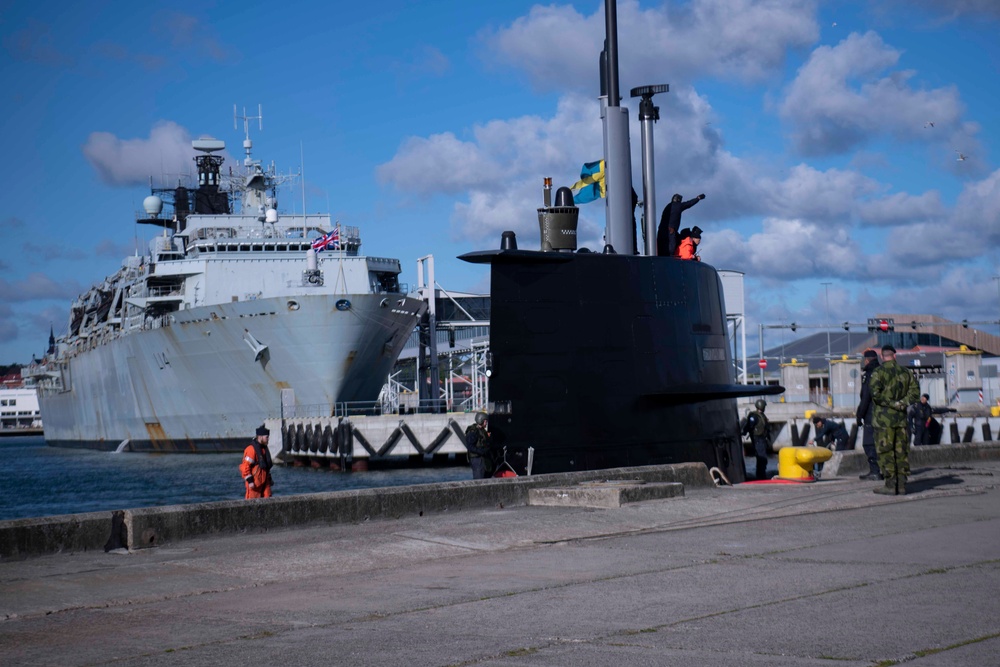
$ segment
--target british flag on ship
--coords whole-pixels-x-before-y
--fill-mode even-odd
[[[335,250],[340,250],[340,228],[339,223],[332,231],[327,234],[316,239],[312,243],[312,248],[316,253],[321,252],[326,249]]]

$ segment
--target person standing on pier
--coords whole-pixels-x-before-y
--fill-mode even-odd
[[[474,423],[468,426],[465,433],[465,444],[469,454],[469,458],[473,479],[481,479],[491,476],[494,468],[491,436],[488,430],[488,415],[484,412],[476,412]]]
[[[928,445],[930,442],[930,428],[933,410],[929,403],[929,394],[922,394],[919,401],[911,406],[908,413],[913,437],[913,445]]]
[[[273,481],[270,473],[273,463],[268,447],[269,435],[269,430],[262,424],[256,431],[255,439],[245,448],[240,468],[246,487],[245,499],[267,498],[272,496]]]
[[[870,380],[872,400],[875,404],[874,417],[875,437],[880,466],[886,486],[873,489],[875,493],[887,495],[906,495],[905,484],[910,473],[908,457],[909,443],[906,431],[907,408],[919,398],[919,384],[912,373],[898,364],[895,359],[896,351],[892,345],[887,344],[882,347],[882,364],[873,372]]]
[[[766,401],[758,398],[755,402],[755,410],[749,413],[743,430],[743,434],[749,435],[753,444],[756,463],[756,480],[767,480],[767,450],[769,445],[770,433],[769,422],[765,415]]]
[[[869,466],[869,473],[860,475],[860,479],[875,481],[883,479],[879,466],[878,457],[875,445],[874,424],[874,405],[871,398],[870,381],[872,374],[879,365],[878,354],[875,350],[869,349],[864,352],[864,365],[862,369],[860,396],[860,401],[856,411],[856,419],[858,424],[862,429],[862,444]]]

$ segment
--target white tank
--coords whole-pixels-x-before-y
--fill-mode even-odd
[[[307,268],[309,271],[313,271],[317,270],[317,256],[315,251],[311,248],[306,252],[307,264]]]
[[[265,223],[278,223],[278,212],[273,208],[268,208],[265,213]]]

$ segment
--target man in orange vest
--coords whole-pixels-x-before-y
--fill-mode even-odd
[[[270,472],[273,464],[268,447],[269,431],[263,424],[256,429],[256,438],[245,448],[240,466],[240,470],[246,485],[246,499],[265,498],[271,497],[273,482]]]
[[[700,261],[700,257],[697,254],[697,248],[700,244],[702,231],[699,227],[695,226],[687,237],[682,239],[678,248],[678,258],[688,260]]]

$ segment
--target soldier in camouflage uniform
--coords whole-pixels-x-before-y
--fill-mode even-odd
[[[919,398],[919,383],[911,372],[899,366],[895,359],[896,349],[888,344],[882,347],[883,363],[871,374],[870,387],[872,400],[875,404],[874,417],[875,436],[880,468],[885,479],[885,486],[874,489],[876,493],[891,495],[906,495],[905,483],[910,473],[908,457],[909,443],[906,431],[907,407]]]

